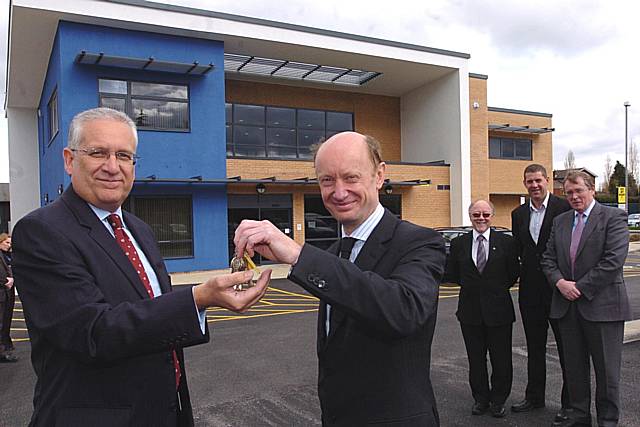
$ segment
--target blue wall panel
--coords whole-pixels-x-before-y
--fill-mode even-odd
[[[60,37],[58,32],[54,41],[39,105],[38,129],[40,176],[40,202],[44,205],[44,195],[48,196],[50,202],[58,197],[57,189],[59,185],[64,184],[66,175],[62,158],[62,150],[66,144],[66,134],[61,128],[56,135],[51,135],[49,123],[48,104],[54,91],[58,90],[58,108],[61,103],[61,83],[59,44]]]

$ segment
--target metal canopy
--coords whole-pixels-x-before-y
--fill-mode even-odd
[[[90,65],[97,65],[118,68],[162,72],[200,76],[205,75],[215,67],[212,63],[202,65],[195,61],[191,63],[184,63],[158,60],[152,57],[146,58],[123,57],[119,56],[107,55],[103,53],[90,53],[82,50],[75,58],[75,62],[79,64]]]
[[[263,76],[288,79],[313,81],[341,85],[360,86],[381,75],[382,73],[377,72],[343,68],[314,64],[236,54],[224,53],[224,66],[225,72],[259,75]]]
[[[555,128],[550,128],[546,127],[542,128],[536,128],[528,126],[512,126],[509,124],[495,124],[489,123],[488,129],[497,131],[517,133],[532,134],[541,134],[555,131]]]
[[[304,177],[295,179],[279,179],[275,177],[259,178],[243,178],[239,176],[225,178],[211,179],[205,179],[200,176],[196,176],[189,178],[159,178],[153,175],[144,178],[136,179],[135,183],[172,183],[176,184],[183,183],[223,184],[261,184],[294,185],[317,185],[319,181],[315,178]],[[412,180],[392,181],[386,178],[385,183],[394,186],[412,186],[431,185],[431,179],[416,179]]]

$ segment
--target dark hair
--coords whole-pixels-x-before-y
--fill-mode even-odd
[[[363,137],[368,149],[368,154],[373,166],[375,172],[378,166],[382,162],[381,149],[380,142],[375,138],[369,135],[357,134]],[[313,154],[314,165],[316,160],[317,154],[320,148],[327,140],[323,140],[311,146],[310,149]]]
[[[523,176],[526,178],[526,174],[529,173],[533,173],[540,172],[546,178],[548,178],[547,172],[545,167],[539,164],[529,164],[524,170]]]
[[[563,181],[563,187],[565,186],[566,182],[570,182],[575,184],[579,184],[578,179],[581,178],[588,189],[593,190],[595,189],[595,184],[592,176],[582,171],[577,170],[573,170],[568,173]]]

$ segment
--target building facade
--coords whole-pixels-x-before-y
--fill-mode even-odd
[[[152,226],[170,271],[200,270],[227,266],[235,227],[243,218],[268,219],[297,241],[326,247],[339,237],[339,226],[322,206],[309,147],[339,131],[354,130],[380,139],[389,175],[380,199],[395,215],[425,226],[461,225],[467,222],[466,208],[472,199],[489,198],[497,206],[497,224],[509,226],[509,214],[523,196],[522,171],[528,163],[537,162],[552,170],[551,114],[487,107],[487,75],[469,74],[466,54],[251,18],[141,1],[76,0],[72,2],[13,0],[11,13],[7,94],[12,197],[11,214],[15,221],[31,210],[55,200],[69,184],[61,156],[71,118],[81,110],[104,105],[128,113],[140,128],[135,186],[125,206]]]

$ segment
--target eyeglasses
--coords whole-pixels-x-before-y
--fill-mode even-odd
[[[118,162],[122,164],[128,164],[135,165],[140,158],[133,153],[128,152],[124,151],[118,151],[114,152],[99,148],[89,148],[85,149],[69,149],[73,152],[80,152],[88,156],[92,159],[103,161],[107,161],[111,156],[111,154],[115,155]]]
[[[474,218],[478,218],[482,217],[486,219],[486,218],[490,218],[492,215],[491,213],[483,212],[485,213],[475,212],[470,215]]]

